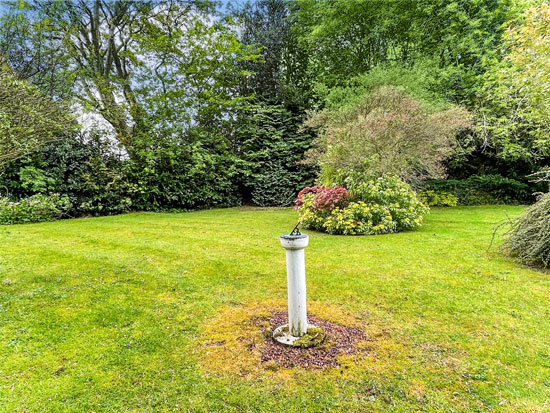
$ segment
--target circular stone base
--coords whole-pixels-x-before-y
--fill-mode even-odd
[[[286,345],[293,346],[294,342],[300,339],[301,337],[292,336],[290,333],[289,324],[285,324],[278,327],[273,331],[273,338],[278,342]],[[318,328],[314,325],[308,324],[307,329],[314,328]]]

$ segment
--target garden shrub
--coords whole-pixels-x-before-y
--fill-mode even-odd
[[[301,206],[304,201],[305,196],[309,194],[314,194],[314,200],[313,209],[323,211],[331,211],[333,208],[346,206],[349,202],[350,198],[350,194],[348,190],[341,186],[328,187],[322,186],[316,186],[312,187],[306,187],[298,194],[298,198],[296,202],[297,207]]]
[[[235,177],[237,173],[235,157],[220,148],[206,148],[199,144],[193,144],[186,147],[179,147],[175,146],[169,150],[165,148],[143,150],[125,164],[125,175],[130,183],[130,197],[132,201],[133,209],[153,211],[198,209],[212,207],[222,207],[235,206],[241,204]]]
[[[421,224],[423,215],[428,211],[427,207],[420,202],[408,184],[393,176],[386,176],[382,178],[362,180],[349,177],[346,181],[348,189],[338,185],[331,187],[320,186],[307,188],[300,192],[296,205],[302,225],[306,228],[326,232],[330,234],[357,235],[370,235],[397,232],[417,227]]]
[[[540,200],[530,207],[524,215],[513,221],[501,249],[503,251],[509,255],[517,258],[520,262],[531,265],[548,268],[550,264],[550,194],[546,194]]]
[[[410,183],[417,182],[430,177],[445,177],[445,161],[455,153],[457,146],[456,135],[470,125],[468,112],[463,108],[452,106],[445,108],[436,108],[409,95],[403,89],[390,86],[383,86],[365,94],[351,103],[335,110],[324,110],[314,114],[306,121],[306,125],[318,131],[314,148],[308,151],[306,161],[320,167],[323,175],[330,176],[342,169],[349,169],[374,176],[395,175]]]
[[[457,206],[458,200],[456,196],[450,193],[446,192],[436,192],[432,190],[426,190],[417,192],[417,196],[421,202],[430,207],[448,207]]]
[[[4,225],[51,221],[60,218],[70,207],[70,200],[66,197],[55,194],[49,196],[37,194],[27,198],[22,199],[18,201],[12,201],[5,197],[0,197],[0,225]]]
[[[4,166],[0,174],[0,190],[12,200],[24,199],[37,194],[59,193],[69,198],[71,205],[67,213],[72,216],[91,215],[110,215],[129,211],[132,205],[132,201],[129,196],[130,185],[123,171],[124,163],[119,157],[111,153],[108,146],[100,141],[95,135],[86,139],[80,135],[69,138],[44,145],[41,149],[26,157],[11,162]]]
[[[526,183],[515,179],[507,178],[496,174],[491,175],[475,175],[463,180],[448,179],[446,180],[427,180],[423,186],[425,190],[432,190],[438,193],[450,193],[456,196],[460,205],[506,204],[527,204],[533,201],[532,188]]]

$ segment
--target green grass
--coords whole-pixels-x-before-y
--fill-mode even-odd
[[[201,353],[196,342],[203,326],[227,307],[286,296],[285,257],[277,236],[292,229],[297,217],[293,209],[226,209],[177,214],[142,213],[0,228],[0,411],[115,411],[128,410],[165,411],[303,411],[426,410],[467,411],[487,409],[550,410],[550,274],[525,268],[487,248],[494,224],[508,216],[519,216],[522,207],[498,207],[434,208],[419,231],[370,237],[340,237],[309,232],[311,239],[306,252],[309,300],[336,305],[353,314],[362,314],[385,330],[401,353],[378,362],[376,368],[338,374],[296,372],[294,379],[283,380],[206,374],[200,367]]]

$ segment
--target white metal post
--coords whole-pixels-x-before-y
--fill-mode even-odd
[[[308,328],[306,298],[305,254],[304,248],[308,246],[309,237],[303,233],[299,235],[284,235],[280,238],[282,246],[286,251],[287,282],[288,296],[289,334],[294,337],[300,337],[306,333]]]

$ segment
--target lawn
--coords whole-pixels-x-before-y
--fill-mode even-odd
[[[488,409],[548,411],[550,407],[550,274],[522,267],[492,250],[487,251],[495,222],[521,214],[522,207],[495,207],[433,208],[419,231],[388,235],[357,237],[330,236],[309,231],[310,245],[306,250],[308,298],[314,308],[331,307],[358,318],[380,332],[382,338],[373,340],[368,359],[359,364],[324,371],[288,370],[284,375],[272,373],[230,374],[210,369],[202,337],[211,333],[213,319],[253,310],[262,302],[283,303],[286,297],[284,251],[279,244],[279,235],[292,229],[297,217],[292,209],[225,209],[176,214],[136,213],[119,216],[71,220],[0,228],[0,406],[2,411],[275,411],[447,410],[467,411]],[[230,366],[234,359],[220,361]]]

